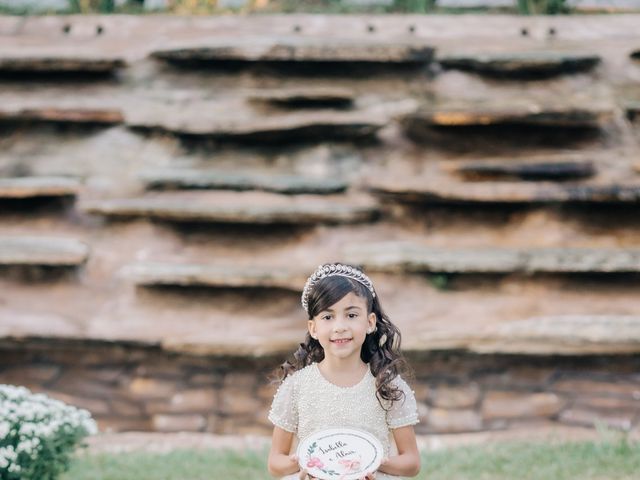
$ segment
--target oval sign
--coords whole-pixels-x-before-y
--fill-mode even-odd
[[[329,429],[318,431],[310,435],[300,442],[297,449],[300,468],[306,470],[310,475],[323,480],[356,480],[363,477],[369,472],[377,470],[383,458],[384,453],[382,444],[377,438],[368,432],[356,429],[342,428],[338,429]]]

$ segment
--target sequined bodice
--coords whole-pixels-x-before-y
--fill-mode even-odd
[[[328,381],[321,373],[317,364],[313,363],[286,378],[276,393],[269,416],[270,421],[276,426],[297,434],[298,439],[303,439],[318,430],[345,427],[366,430],[378,438],[384,447],[386,456],[393,454],[391,429],[418,423],[417,407],[414,394],[404,380],[397,376],[393,381],[396,386],[404,392],[404,400],[396,402],[391,406],[385,404],[387,411],[382,407],[376,396],[375,378],[368,369],[361,381],[351,387],[340,387]],[[398,478],[380,474],[378,478]]]
[[[298,399],[299,416],[298,431],[298,437],[302,439],[320,429],[339,427],[347,427],[363,429],[376,436],[382,443],[387,454],[389,450],[388,428],[386,422],[386,414],[377,399],[375,393],[375,379],[368,368],[361,381],[351,387],[340,387],[326,380],[315,363],[300,371]]]

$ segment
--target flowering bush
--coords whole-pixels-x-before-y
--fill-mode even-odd
[[[67,469],[74,449],[81,439],[96,432],[97,428],[88,411],[70,406],[41,394],[32,394],[27,388],[8,385],[0,385],[0,480],[52,480]]]

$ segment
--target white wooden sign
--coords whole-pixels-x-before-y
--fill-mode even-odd
[[[298,446],[297,453],[301,469],[307,470],[310,475],[323,480],[356,480],[364,477],[366,473],[377,470],[383,458],[384,453],[382,444],[375,436],[363,430],[342,428],[322,430],[306,437]]]

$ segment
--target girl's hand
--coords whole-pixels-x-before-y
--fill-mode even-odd
[[[367,473],[366,476],[361,480],[374,480],[376,479],[376,475],[377,471],[378,470]],[[388,461],[389,460],[388,458],[384,458],[381,463],[380,466],[381,467],[385,465]]]
[[[302,470],[300,473],[299,478],[301,480],[316,480],[316,477],[309,476],[306,470]]]
[[[315,480],[315,477],[309,476],[306,470],[301,470],[299,473],[299,480]],[[289,456],[289,459],[293,462],[294,462],[297,467],[298,463],[298,459],[297,455],[294,454]]]

